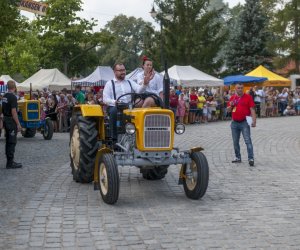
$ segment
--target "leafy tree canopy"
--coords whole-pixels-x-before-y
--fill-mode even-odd
[[[113,65],[116,61],[121,62],[125,64],[128,71],[133,70],[137,67],[141,65],[140,56],[150,50],[152,46],[149,42],[151,39],[151,33],[153,32],[153,28],[150,23],[144,21],[140,18],[130,17],[123,15],[118,15],[114,19],[107,23],[104,30],[109,33],[115,38],[113,42],[102,46],[101,47],[98,52],[99,56],[99,61],[100,65]],[[150,48],[146,46],[147,44]]]
[[[213,73],[218,71],[223,62],[218,58],[218,54],[226,37],[226,29],[224,29],[222,18],[221,18],[224,13],[224,5],[217,4],[218,8],[211,7],[209,10],[209,0],[164,0],[166,1],[156,0],[156,2],[163,14],[158,14],[157,17],[158,21],[162,23],[163,31],[160,38],[163,42],[163,50],[169,65],[177,64],[182,65],[191,65],[208,73]],[[164,14],[170,14],[174,17],[170,21],[164,19]]]
[[[1,0],[0,3],[0,48],[10,35],[11,35],[18,31],[19,26],[20,22],[20,17],[19,12],[16,5],[16,1],[5,0]]]
[[[260,1],[254,0],[247,0],[238,18],[236,23],[234,29],[231,30],[231,34],[230,38],[228,42],[227,53],[227,61],[228,73],[246,73],[250,71],[254,68],[261,64],[267,65],[270,59],[270,54],[267,48],[266,44],[269,39],[268,24],[267,16],[262,9]]]
[[[39,69],[40,65],[40,54],[44,52],[39,39],[37,32],[31,29],[26,19],[23,19],[23,29],[19,32],[18,36],[11,36],[3,45],[0,49],[1,56],[0,59],[0,72],[12,75],[21,74],[25,78],[29,77]],[[22,78],[18,80],[23,80]]]
[[[37,20],[36,25],[40,30],[42,45],[45,49],[41,57],[42,59],[42,68],[58,68],[65,72],[63,73],[72,75],[80,72],[82,68],[82,65],[89,66],[89,62],[94,62],[94,60],[89,60],[88,54],[87,52],[100,44],[109,42],[112,38],[105,32],[94,32],[93,29],[96,25],[96,21],[93,19],[90,21],[76,16],[76,13],[82,10],[81,7],[82,3],[81,0],[48,0],[49,7],[47,10],[47,14],[45,17],[41,17]],[[86,64],[82,64],[84,60]]]

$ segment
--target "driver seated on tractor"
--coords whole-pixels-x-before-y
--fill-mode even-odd
[[[103,92],[103,101],[107,106],[107,113],[109,116],[109,123],[111,130],[111,137],[115,142],[117,139],[117,125],[116,127],[117,119],[117,109],[116,105],[117,103],[117,99],[122,95],[129,93],[143,93],[147,87],[150,80],[150,76],[145,77],[145,79],[142,85],[140,85],[131,80],[125,80],[126,72],[125,67],[123,63],[116,63],[113,67],[115,77],[111,80],[106,83]],[[126,103],[131,102],[131,96],[129,95],[121,98],[120,101]]]
[[[150,79],[150,80],[151,81],[147,82],[147,87],[144,94],[143,95],[143,100],[138,100],[136,106],[145,108],[148,107],[162,106],[163,94],[163,77],[157,73],[155,71],[153,67],[153,61],[145,56],[144,55],[142,65],[143,71],[138,74],[137,77],[137,83],[141,85]]]

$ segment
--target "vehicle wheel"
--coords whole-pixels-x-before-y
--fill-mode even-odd
[[[54,130],[52,121],[49,118],[45,120],[45,124],[43,132],[43,136],[45,140],[51,140],[53,135],[53,132]]]
[[[168,171],[168,166],[158,166],[153,169],[149,169],[143,170],[142,174],[144,179],[151,180],[159,180],[164,178]]]
[[[118,167],[114,158],[112,154],[108,153],[104,153],[101,158],[99,162],[99,181],[100,191],[103,201],[108,204],[113,204],[117,202],[119,194],[120,182],[118,170]]]
[[[35,136],[36,132],[36,128],[26,128],[26,129],[23,133],[22,135],[26,138],[31,138]]]
[[[191,170],[190,174],[186,173],[187,168],[187,164],[183,165],[183,172],[186,177],[183,181],[184,190],[187,197],[193,199],[200,199],[206,192],[208,186],[209,176],[209,169],[207,160],[205,156],[202,152],[195,152],[191,154],[191,156],[192,162],[190,166]]]
[[[98,147],[97,138],[98,133],[96,127],[96,122],[93,118],[87,117],[89,118],[84,117],[80,114],[76,114],[72,119],[70,134],[70,156],[73,178],[76,182],[87,183],[91,182],[93,179],[94,164]]]

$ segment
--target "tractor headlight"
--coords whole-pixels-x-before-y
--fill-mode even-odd
[[[179,135],[183,134],[185,132],[185,128],[184,124],[180,123],[178,123],[177,125],[176,123],[175,129],[175,133]]]
[[[136,129],[134,125],[135,124],[129,123],[128,122],[125,126],[125,130],[127,134],[131,135],[135,133]]]

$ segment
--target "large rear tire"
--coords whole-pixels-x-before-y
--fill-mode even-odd
[[[115,160],[113,155],[109,153],[104,153],[101,158],[99,162],[99,181],[100,191],[103,201],[108,204],[113,204],[117,202],[119,196],[120,182],[118,170],[118,167]]]
[[[53,125],[53,124],[50,118],[46,118],[45,123],[44,129],[42,135],[43,133],[43,138],[46,140],[51,140],[53,135],[54,130]]]
[[[209,169],[207,160],[205,156],[202,152],[193,152],[191,155],[192,162],[190,166],[191,172],[192,173],[187,173],[187,165],[183,165],[183,173],[185,176],[183,183],[185,193],[188,198],[197,200],[204,196],[206,192],[208,186],[209,178]]]
[[[143,178],[149,180],[159,180],[164,178],[168,171],[168,166],[158,166],[152,169],[147,169],[142,171]]]
[[[71,123],[70,138],[70,156],[73,179],[77,182],[84,183],[88,183],[93,180],[93,176],[95,160],[98,147],[97,138],[98,133],[96,127],[96,122],[94,118],[87,117],[83,117],[79,112],[73,116]]]
[[[26,128],[26,130],[21,134],[26,138],[31,138],[35,136],[36,132],[36,128]]]

